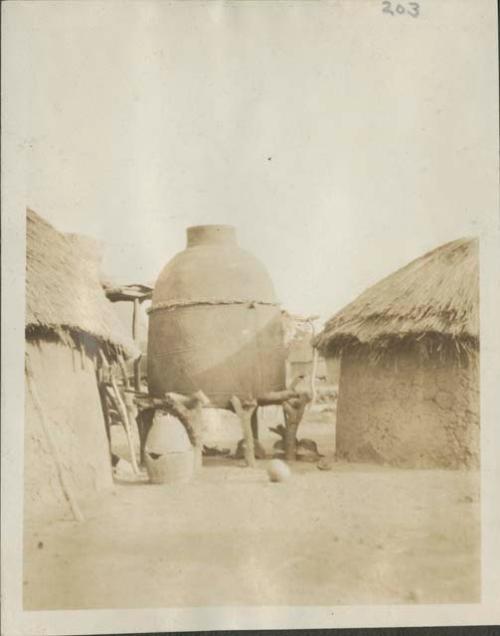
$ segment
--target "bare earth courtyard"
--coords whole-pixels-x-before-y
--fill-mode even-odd
[[[292,477],[286,483],[269,483],[263,460],[254,471],[235,460],[208,460],[198,479],[186,485],[156,486],[145,483],[117,483],[114,491],[84,507],[86,519],[81,525],[67,519],[25,528],[24,609],[141,608],[224,605],[316,605],[402,603],[472,603],[480,600],[480,530],[479,471],[405,470],[367,464],[335,463],[331,471],[319,471],[314,463],[292,463]],[[311,423],[304,431],[331,430]],[[320,450],[328,446],[326,433],[320,442]]]

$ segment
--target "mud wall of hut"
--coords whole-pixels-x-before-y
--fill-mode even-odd
[[[330,357],[326,359],[326,368],[327,376],[329,384],[337,386],[339,382],[340,372],[340,359],[337,357]]]
[[[410,467],[442,467],[455,468],[465,466],[479,466],[479,370],[477,357],[470,358],[466,368],[436,360],[425,361],[415,352],[393,352],[382,364],[369,363],[366,358],[347,353],[342,356],[337,413],[336,444],[338,456],[354,461],[372,461]]]
[[[33,341],[27,343],[26,351],[32,371],[33,381],[64,470],[79,503],[95,493],[111,487],[113,482],[107,439],[93,363],[87,354],[55,341]],[[24,451],[25,505],[25,515],[28,519],[51,513],[59,508],[63,511],[68,511],[68,505],[64,498],[53,455],[44,432],[40,414],[27,382],[25,409],[25,446]]]

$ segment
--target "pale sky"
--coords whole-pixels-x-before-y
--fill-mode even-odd
[[[383,15],[378,0],[342,2],[137,2],[24,3],[24,29],[19,41],[29,59],[26,90],[29,97],[26,146],[28,168],[26,203],[61,230],[91,235],[105,242],[105,274],[121,282],[152,282],[166,262],[185,246],[185,227],[198,223],[228,223],[236,226],[240,245],[261,259],[270,272],[283,306],[293,312],[328,317],[373,283],[438,244],[466,235],[478,235],[496,216],[496,107],[497,81],[492,49],[495,33],[490,2],[456,0],[423,2],[421,17]]]

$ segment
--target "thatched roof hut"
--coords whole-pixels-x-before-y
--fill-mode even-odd
[[[316,340],[316,346],[327,355],[340,354],[344,349],[362,346],[368,347],[374,353],[381,353],[393,346],[416,341],[432,348],[448,346],[455,351],[477,348],[479,343],[479,268],[477,239],[462,238],[443,245],[427,253],[368,289],[355,300],[332,317]]]
[[[120,356],[133,357],[138,353],[132,340],[126,333],[105,295],[99,279],[99,257],[91,240],[61,234],[32,210],[27,210],[26,290],[26,390],[25,413],[25,514],[28,519],[52,513],[66,502],[68,488],[78,501],[113,485],[109,449],[96,374],[102,352],[108,359],[114,360]]]
[[[26,338],[33,338],[50,333],[63,339],[69,337],[92,337],[101,344],[111,356],[121,353],[126,357],[136,357],[138,353],[133,341],[116,315],[102,288],[98,275],[99,263],[99,252],[90,248],[89,238],[61,234],[31,209],[27,209],[26,293]]]
[[[328,321],[314,343],[327,358],[341,357],[341,365],[337,419],[337,447],[340,454],[355,459],[371,459],[401,464],[450,466],[477,464],[479,456],[479,374],[478,365],[479,343],[479,248],[477,238],[463,238],[438,247],[372,286]]]

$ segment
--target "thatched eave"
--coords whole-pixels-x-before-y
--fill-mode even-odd
[[[94,250],[89,249],[90,242],[76,240],[75,236],[68,237],[56,230],[36,213],[28,209],[27,216],[26,289],[26,307],[25,326],[27,336],[32,337],[36,334],[51,333],[63,338],[65,334],[86,334],[97,341],[104,343],[113,351],[124,353],[125,357],[136,358],[140,353],[132,339],[121,324],[103,290],[99,278],[99,269]]]
[[[438,337],[454,349],[461,347],[460,343],[479,343],[479,264],[477,239],[459,239],[433,250],[371,287],[327,322],[324,329],[315,339],[314,344],[325,356],[350,346],[368,346],[373,350],[412,339],[420,341],[434,341]]]

